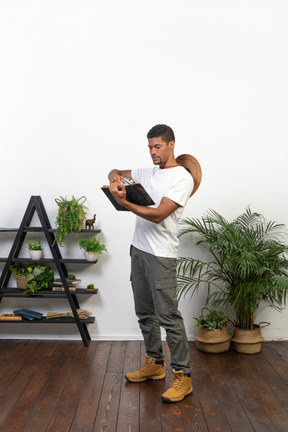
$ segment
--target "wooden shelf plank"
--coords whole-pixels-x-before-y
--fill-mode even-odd
[[[60,324],[76,324],[76,321],[73,319],[75,318],[67,317],[48,319],[44,317],[40,319],[28,320],[23,319],[19,321],[20,320],[2,320],[0,321],[1,323],[26,324],[51,324],[55,323]],[[92,316],[86,319],[80,319],[80,322],[84,324],[93,324],[95,321],[95,317]]]
[[[30,298],[67,298],[66,292],[64,291],[60,291],[44,290],[36,294],[32,294],[31,296],[26,296],[24,292],[24,290],[20,290],[16,288],[12,287],[6,287],[8,288],[3,288],[0,292],[0,298],[3,297],[20,297],[29,299]],[[98,289],[92,292],[88,291],[87,292],[85,288],[79,288],[75,290],[77,291],[70,291],[71,294],[82,295],[94,295],[98,293]]]
[[[25,257],[17,257],[19,258],[14,258],[13,257],[12,262],[18,262],[37,263],[55,263],[55,260],[52,258],[42,258],[39,260],[32,260],[31,258]],[[66,258],[62,258],[57,260],[61,263],[86,264],[88,264],[88,265],[97,263],[98,260],[92,261],[88,261],[85,259]],[[1,257],[0,260],[1,262]]]
[[[35,227],[25,226],[23,230],[26,232],[44,232],[44,231],[43,227]],[[70,234],[88,233],[92,234],[93,233],[100,233],[101,231],[101,229],[88,230],[89,229],[83,229],[79,232],[71,232]],[[0,227],[0,232],[18,232],[19,230],[19,228],[12,228]],[[48,232],[55,233],[56,231],[56,229],[51,229],[53,228],[49,229],[48,228]]]
[[[42,227],[36,227],[24,226],[24,231],[27,232],[42,232],[44,231]],[[101,229],[88,230],[89,229],[83,229],[78,232],[72,232],[69,234],[91,233],[100,233],[101,231]],[[55,233],[56,231],[56,229],[50,228],[48,230],[49,233]]]

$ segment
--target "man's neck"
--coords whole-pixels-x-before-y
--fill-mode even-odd
[[[161,166],[160,164],[160,169],[166,169],[175,167],[179,165],[176,161],[176,159],[174,158],[170,158]]]

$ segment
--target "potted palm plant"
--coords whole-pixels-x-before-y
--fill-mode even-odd
[[[107,250],[104,244],[101,244],[99,240],[95,238],[91,238],[85,239],[83,238],[78,240],[79,245],[80,249],[84,249],[87,262],[88,261],[96,261],[98,255],[101,255],[104,251],[108,251]]]
[[[177,268],[178,276],[178,298],[189,292],[193,295],[204,281],[207,288],[206,304],[210,304],[214,307],[231,307],[235,315],[233,340],[236,351],[251,353],[260,352],[263,338],[261,332],[261,323],[257,325],[255,321],[260,306],[269,306],[279,310],[285,304],[288,291],[288,262],[287,258],[288,246],[283,242],[284,226],[273,221],[267,221],[261,214],[252,213],[248,206],[245,212],[230,223],[213,209],[200,219],[187,219],[183,221],[184,226],[180,232],[180,236],[191,233],[197,236],[196,245],[205,244],[209,248],[210,256],[207,260],[185,257],[179,259]],[[247,346],[243,336],[252,343]]]

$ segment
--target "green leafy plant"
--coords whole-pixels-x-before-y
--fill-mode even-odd
[[[75,280],[76,278],[77,277],[73,274],[68,274],[68,280]]]
[[[29,241],[27,242],[27,246],[29,250],[42,250],[41,241],[39,240],[37,241]]]
[[[54,281],[54,273],[49,267],[43,266],[38,264],[26,266],[22,263],[16,263],[10,266],[10,270],[14,273],[20,276],[26,276],[26,285],[27,289],[24,291],[27,296],[29,296],[38,292],[43,288],[48,288],[49,284]]]
[[[90,290],[94,290],[95,289],[94,284],[88,284],[86,289]]]
[[[56,202],[59,208],[55,224],[56,228],[55,237],[55,242],[56,240],[61,247],[68,242],[69,238],[69,234],[72,232],[80,232],[83,226],[83,222],[85,218],[87,207],[83,205],[86,199],[87,198],[83,197],[76,199],[73,195],[71,200],[68,200],[66,196],[64,199],[61,195],[60,199],[56,199]]]
[[[16,263],[10,266],[10,270],[15,274],[19,276],[26,276],[27,274],[27,266],[26,266],[22,263]]]
[[[232,307],[235,314],[235,326],[244,329],[253,329],[256,316],[261,306],[271,307],[281,311],[281,306],[286,304],[286,299],[288,291],[288,262],[287,258],[288,246],[283,243],[284,225],[271,221],[267,221],[261,214],[252,213],[248,206],[245,212],[230,223],[216,211],[212,210],[205,216],[200,219],[187,219],[183,220],[184,228],[180,231],[180,235],[189,234],[197,235],[196,245],[206,245],[209,249],[211,258],[203,260],[187,257],[181,257],[178,261],[178,288],[177,293],[178,298],[190,292],[192,296],[203,282],[208,287],[206,305],[210,303],[214,307]]]
[[[49,268],[44,266],[38,265],[34,265],[27,268],[26,282],[27,290],[25,290],[25,294],[28,296],[35,293],[39,292],[43,288],[48,288],[48,285],[54,281],[54,272]]]
[[[197,318],[193,318],[198,321],[197,322],[196,327],[201,327],[206,328],[210,330],[218,329],[222,329],[226,326],[228,322],[228,318],[223,312],[215,310],[210,310],[208,314],[204,315],[202,314]]]
[[[87,239],[79,239],[78,241],[80,248],[86,250],[84,251],[89,252],[101,254],[105,251],[107,251],[107,250],[104,244],[101,244],[99,240],[95,238],[89,238]]]

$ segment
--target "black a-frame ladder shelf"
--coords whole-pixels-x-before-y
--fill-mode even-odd
[[[91,339],[86,325],[95,322],[95,317],[90,317],[86,319],[80,319],[77,312],[80,307],[77,298],[77,294],[97,294],[97,289],[91,293],[80,288],[75,291],[70,291],[67,282],[68,273],[65,265],[69,263],[82,264],[89,264],[98,262],[90,262],[83,259],[77,259],[63,258],[58,245],[55,241],[55,229],[52,229],[47,214],[40,196],[31,196],[30,200],[19,228],[0,228],[0,232],[16,232],[16,236],[11,248],[8,258],[0,258],[0,262],[6,262],[0,278],[0,303],[4,297],[20,297],[30,299],[34,297],[41,298],[67,298],[74,318],[70,317],[50,319],[43,317],[41,320],[3,321],[1,319],[0,323],[55,323],[76,324],[85,347]],[[45,236],[53,258],[43,258],[37,262],[44,264],[49,263],[54,263],[59,274],[64,290],[64,291],[57,292],[50,290],[43,290],[38,293],[28,297],[22,291],[8,286],[11,275],[10,267],[13,263],[20,262],[28,262],[32,261],[31,259],[18,257],[24,242],[27,232],[43,232]],[[33,217],[36,212],[42,226],[38,227],[30,226]],[[81,233],[98,233],[102,230],[81,230]]]

